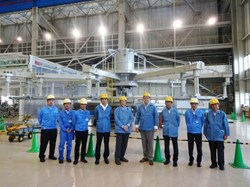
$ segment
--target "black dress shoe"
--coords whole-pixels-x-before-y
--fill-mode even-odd
[[[164,165],[168,165],[170,162],[169,160],[165,160]]]
[[[49,156],[49,159],[53,160],[57,160],[57,157],[53,156]]]
[[[120,160],[120,161],[125,162],[129,162],[129,160],[124,157],[121,159]]]
[[[121,162],[119,160],[115,160],[115,164],[117,165],[121,165]]]
[[[81,159],[81,162],[86,163],[87,163],[89,162],[85,159]]]
[[[109,164],[109,160],[108,159],[104,159],[105,164]]]
[[[217,167],[217,165],[213,164],[209,166],[211,167],[209,168],[213,169]]]
[[[139,162],[141,163],[146,162],[149,160],[146,158],[142,158]]]
[[[201,163],[197,163],[197,167],[201,167]]]
[[[193,161],[191,161],[187,164],[190,166],[192,166],[193,165]]]
[[[154,164],[153,161],[154,160],[149,160],[149,165],[153,166],[152,165]]]
[[[97,165],[99,165],[99,160],[96,160],[95,163]]]
[[[174,162],[173,165],[173,167],[177,167],[178,166],[177,162]]]
[[[67,159],[67,162],[71,163],[73,161],[71,159]]]
[[[74,161],[73,164],[76,165],[78,164],[78,161]]]
[[[40,162],[45,162],[45,158],[40,158]]]
[[[59,164],[63,164],[65,162],[63,160],[59,160]]]
[[[219,169],[223,171],[224,170],[225,170],[224,166],[219,166]]]

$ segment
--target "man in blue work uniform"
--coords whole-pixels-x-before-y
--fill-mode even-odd
[[[53,95],[48,95],[47,98],[47,105],[45,106],[39,111],[38,116],[38,121],[41,126],[40,148],[39,156],[40,160],[40,162],[45,162],[45,156],[46,148],[48,144],[48,142],[50,142],[49,159],[56,160],[58,159],[54,156],[56,142],[57,134],[57,124],[58,114],[58,110],[56,106],[54,106],[54,102],[55,98]]]
[[[110,153],[109,152],[109,142],[111,125],[111,121],[112,109],[108,104],[108,98],[107,94],[101,94],[100,99],[101,103],[95,108],[94,115],[96,122],[96,129],[97,133],[96,134],[97,138],[95,152],[95,164],[97,165],[99,164],[100,156],[100,152],[102,140],[104,137],[104,153],[103,155],[105,164],[109,164],[109,162],[108,158]]]
[[[190,101],[191,109],[186,110],[185,114],[185,118],[187,129],[188,142],[189,158],[189,164],[187,165],[192,166],[193,164],[194,159],[193,154],[194,142],[195,140],[197,151],[197,166],[200,167],[201,167],[202,155],[202,129],[204,121],[204,113],[202,110],[198,109],[197,108],[199,102],[197,98],[191,98]]]
[[[219,102],[216,98],[212,98],[210,101],[211,108],[205,116],[204,129],[204,134],[208,140],[209,141],[209,145],[211,157],[211,161],[212,163],[210,166],[211,170],[212,169],[217,167],[216,155],[216,151],[218,154],[218,162],[219,168],[220,170],[224,170],[224,140],[226,140],[229,135],[229,127],[227,117],[225,113],[219,109]]]
[[[174,153],[173,156],[173,166],[176,167],[179,165],[177,164],[178,158],[178,130],[180,123],[180,117],[179,113],[176,108],[175,109],[172,105],[173,103],[173,99],[171,96],[167,96],[165,99],[165,103],[166,107],[162,110],[160,119],[162,120],[163,129],[163,133],[165,149],[165,157],[166,159],[164,163],[166,165],[170,163],[170,153],[169,146],[170,138],[172,141]]]
[[[86,147],[88,136],[88,123],[90,119],[90,113],[87,109],[86,111],[87,101],[84,97],[80,101],[80,109],[75,112],[73,116],[73,124],[75,132],[76,137],[75,144],[75,159],[73,164],[75,165],[78,163],[79,157],[79,149],[81,143],[81,160],[83,163],[87,163],[87,160],[85,159],[86,153]]]
[[[64,161],[64,155],[63,157],[64,151],[64,146],[66,141],[67,143],[67,149],[66,158],[67,162],[71,162],[71,157],[72,141],[74,136],[74,132],[73,127],[72,120],[74,112],[70,107],[71,103],[71,100],[67,98],[66,98],[63,103],[64,109],[59,114],[60,135],[59,154],[59,162],[61,165]]]
[[[116,139],[115,158],[115,162],[117,165],[121,165],[121,161],[126,162],[128,162],[128,160],[124,157],[127,147],[129,135],[131,131],[131,127],[134,119],[131,108],[127,107],[126,106],[127,99],[125,96],[121,96],[119,99],[120,102],[120,106],[115,109],[115,127]]]
[[[149,93],[145,92],[143,96],[143,102],[142,104],[138,106],[135,123],[136,127],[136,132],[140,132],[142,141],[143,154],[143,158],[140,160],[140,164],[141,163],[149,161],[149,165],[153,165],[153,150],[154,136],[154,132],[156,132],[158,128],[158,113],[155,106],[150,102],[150,98],[151,96]]]

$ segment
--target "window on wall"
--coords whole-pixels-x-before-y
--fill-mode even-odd
[[[250,69],[250,53],[249,55],[244,57],[244,68],[243,66],[245,72],[246,70]]]
[[[243,9],[245,17],[244,15],[245,24],[244,22],[245,28],[245,35],[248,34],[249,30],[250,32],[250,26],[249,19],[250,15],[249,6],[249,2],[246,2],[244,5],[244,9]]]
[[[245,96],[246,96],[245,99],[245,104],[246,106],[250,106],[250,93],[246,93]]]
[[[246,57],[248,57],[248,63],[247,61],[248,68],[246,69],[250,69],[250,54]]]

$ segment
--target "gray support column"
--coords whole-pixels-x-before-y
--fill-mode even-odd
[[[63,84],[62,87],[62,96],[65,96],[65,84]],[[67,96],[66,95],[66,97],[67,97]]]
[[[32,10],[32,35],[31,50],[31,54],[35,56],[37,55],[37,48],[38,32],[38,9],[37,7],[33,7]]]
[[[174,86],[172,82],[171,83],[171,96],[175,95],[174,94]]]
[[[125,47],[125,0],[119,0],[119,4],[118,17],[119,26],[118,31],[118,49],[126,48]]]
[[[51,85],[51,94],[54,95],[54,82],[52,82]]]
[[[27,96],[31,96],[31,81],[28,79],[26,80],[27,84]]]
[[[186,88],[186,80],[187,79],[183,78],[183,75],[185,74],[181,73],[181,90],[182,96],[186,96],[187,95]]]
[[[10,76],[6,76],[5,79],[6,82],[6,86],[5,95],[8,96],[10,95],[10,87],[11,77]]]
[[[198,70],[194,70],[193,72],[194,76],[194,92],[196,96],[200,96],[199,87],[199,74]]]
[[[88,78],[87,81],[87,96],[90,97],[92,96],[92,82],[90,78]]]
[[[46,96],[49,94],[49,89],[48,91],[49,86],[49,82],[46,82],[46,94],[45,92]]]
[[[244,102],[246,93],[244,79],[244,71],[243,67],[244,63],[244,47],[242,38],[244,37],[243,28],[244,18],[243,20],[241,1],[239,0],[231,0],[232,23],[233,50],[233,54],[234,60],[233,59],[234,67],[234,74],[235,102],[235,112],[240,114],[241,110],[241,106]]]
[[[225,82],[223,84],[223,97],[225,98],[229,97],[227,95],[227,87],[230,83],[230,78],[226,77],[228,78],[225,78]]]
[[[20,122],[23,118],[24,114],[24,100],[22,99],[20,100],[19,101],[19,120]],[[24,93],[24,83],[22,82],[20,82],[20,96],[22,97]]]
[[[42,97],[42,88],[43,82],[43,78],[40,78],[37,84],[38,84],[37,87],[38,92],[37,95],[38,97]]]
[[[96,95],[99,96],[100,94],[100,81],[97,81],[96,84]]]

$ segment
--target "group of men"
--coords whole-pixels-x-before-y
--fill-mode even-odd
[[[41,162],[45,162],[45,153],[48,142],[50,142],[49,159],[58,160],[54,155],[57,133],[57,118],[60,126],[59,162],[61,165],[64,161],[64,146],[67,141],[66,162],[72,162],[71,157],[72,141],[75,136],[74,165],[78,164],[79,158],[79,149],[81,145],[81,161],[87,164],[86,155],[86,146],[88,135],[88,123],[90,119],[90,113],[87,109],[87,101],[84,97],[80,101],[80,109],[76,111],[72,110],[70,106],[71,102],[69,98],[63,101],[64,108],[58,115],[58,110],[54,105],[55,98],[52,94],[47,97],[47,105],[40,110],[38,116],[38,120],[41,126],[41,141],[39,157]],[[191,108],[185,112],[185,118],[187,130],[189,157],[189,166],[193,165],[194,159],[193,154],[194,142],[196,143],[197,151],[197,167],[201,167],[202,155],[202,130],[209,143],[211,162],[211,169],[216,168],[218,165],[220,170],[224,170],[224,141],[229,135],[229,128],[227,118],[225,113],[219,109],[219,102],[216,98],[212,98],[209,103],[211,107],[206,114],[197,107],[199,102],[197,98],[191,98],[190,101]],[[165,98],[165,107],[159,115],[155,106],[150,100],[151,98],[150,94],[146,92],[143,96],[143,102],[138,106],[135,121],[135,131],[141,134],[141,138],[143,153],[143,157],[139,163],[147,162],[153,166],[153,154],[154,134],[158,129],[158,124],[162,125],[163,131],[165,159],[164,165],[170,164],[170,155],[169,142],[172,141],[173,147],[173,166],[178,167],[178,130],[180,123],[180,116],[178,111],[173,105],[173,99],[170,95]],[[134,119],[131,108],[126,106],[128,99],[124,96],[119,97],[120,106],[116,108],[114,113],[115,123],[116,142],[115,151],[115,163],[120,166],[122,162],[129,162],[125,157],[129,136]],[[101,94],[100,99],[100,104],[96,106],[95,110],[93,114],[96,122],[96,136],[95,159],[95,165],[99,164],[101,156],[100,150],[101,150],[102,139],[104,139],[104,151],[103,156],[105,164],[109,164],[109,142],[111,127],[112,108],[108,103],[108,98],[107,94]],[[216,158],[216,151],[218,155],[218,162]]]

